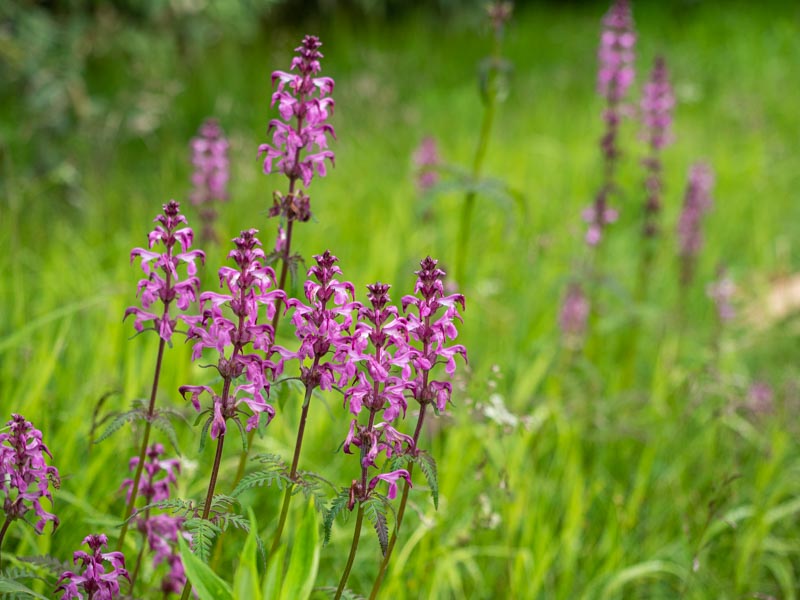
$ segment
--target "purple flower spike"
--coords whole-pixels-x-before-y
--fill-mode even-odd
[[[243,412],[240,407],[243,402],[252,411],[246,426],[248,431],[256,427],[261,413],[266,413],[270,420],[275,411],[266,401],[269,395],[270,380],[280,373],[283,363],[273,363],[270,359],[273,353],[274,332],[271,325],[260,322],[260,312],[264,307],[267,320],[271,320],[276,311],[276,303],[286,299],[283,290],[270,289],[275,283],[275,273],[269,266],[263,266],[264,254],[254,228],[243,232],[234,240],[235,248],[228,256],[238,268],[222,267],[219,271],[220,286],[228,289],[227,293],[205,292],[200,297],[202,315],[181,317],[190,325],[188,339],[196,340],[193,349],[193,360],[200,358],[204,349],[213,349],[220,355],[216,367],[226,384],[222,396],[215,394],[212,388],[205,386],[181,386],[180,391],[185,397],[189,393],[195,409],[200,410],[199,396],[207,392],[212,398],[212,413],[211,438],[216,439],[226,431],[226,421]],[[246,381],[234,387],[230,384],[242,375]],[[228,309],[234,318],[230,319],[222,309]]]
[[[0,433],[0,489],[5,495],[3,507],[7,519],[12,520],[23,517],[32,507],[38,519],[34,527],[37,533],[41,534],[48,520],[53,523],[53,531],[58,526],[59,520],[55,515],[45,511],[41,504],[41,499],[46,498],[52,503],[51,486],[57,489],[60,485],[59,473],[56,467],[46,465],[45,454],[52,460],[52,455],[42,440],[42,433],[21,415],[12,413],[12,418],[7,424],[10,433]]]
[[[452,377],[456,370],[455,356],[460,355],[466,362],[467,356],[465,347],[458,344],[447,346],[448,341],[457,338],[456,321],[462,321],[457,307],[465,308],[464,296],[460,294],[444,295],[444,286],[442,280],[446,272],[438,268],[438,261],[428,257],[420,262],[420,269],[414,273],[418,276],[414,291],[416,295],[408,295],[402,298],[403,311],[407,313],[407,328],[410,338],[422,346],[413,351],[410,363],[416,375],[410,381],[410,388],[413,396],[420,405],[434,404],[437,410],[444,410],[450,399],[451,385],[447,382],[431,379],[431,372],[437,363],[445,363],[445,373]],[[417,314],[407,312],[410,306],[417,308]]]
[[[353,311],[361,309],[361,304],[354,301],[355,288],[351,282],[340,282],[334,277],[342,271],[336,264],[337,258],[326,250],[324,254],[314,256],[317,265],[309,269],[307,275],[311,278],[305,282],[304,289],[309,305],[293,298],[287,300],[287,309],[295,309],[292,319],[296,335],[302,342],[296,353],[278,349],[284,359],[297,358],[301,363],[301,380],[310,390],[318,386],[323,390],[330,390],[337,379],[343,383],[354,375],[354,367],[346,358],[349,354],[351,339],[350,331],[353,321]],[[302,365],[304,359],[310,359],[313,364],[309,367]],[[327,354],[332,354],[332,360],[323,360]]]
[[[328,77],[315,77],[321,69],[319,60],[324,56],[318,50],[322,44],[316,36],[305,36],[301,45],[294,50],[299,54],[292,61],[290,70],[297,73],[275,71],[272,75],[273,86],[277,81],[277,89],[272,98],[271,106],[278,105],[280,119],[273,119],[269,124],[266,134],[272,133],[272,143],[265,143],[259,146],[258,155],[264,157],[263,168],[265,174],[280,172],[290,179],[290,193],[285,196],[277,194],[270,216],[280,215],[290,220],[307,220],[310,215],[307,196],[295,194],[294,185],[296,181],[302,181],[303,186],[308,188],[315,174],[326,176],[326,161],[334,164],[334,153],[328,149],[328,136],[335,137],[334,128],[326,122],[333,110],[334,101],[330,96],[334,88],[334,80]]]
[[[603,28],[598,54],[599,66],[597,83],[598,93],[612,103],[617,103],[623,100],[635,77],[634,64],[634,48],[636,40],[636,35],[633,30],[633,21],[630,6],[628,0],[616,0],[603,19]]]
[[[140,478],[138,495],[145,498],[145,503],[148,504],[168,499],[170,495],[170,485],[177,483],[177,475],[180,471],[180,461],[176,459],[158,460],[164,452],[164,445],[156,443],[148,448],[146,456],[148,460],[144,465],[145,477]],[[127,490],[126,500],[130,501],[133,485],[133,479],[125,479],[121,487]],[[139,456],[131,458],[129,465],[129,469],[134,472],[139,462]],[[165,474],[162,478],[156,479],[157,474]]]
[[[714,181],[714,177],[710,167],[703,163],[696,163],[690,168],[689,178],[682,211],[678,223],[677,232],[679,244],[679,255],[682,261],[681,283],[687,286],[693,278],[695,261],[703,245],[701,225],[702,218],[711,208],[713,204],[710,194]]]
[[[661,57],[657,57],[649,80],[645,86],[641,104],[641,110],[643,129],[643,136],[650,148],[649,156],[642,161],[647,173],[645,184],[647,195],[645,206],[644,233],[645,237],[654,237],[658,232],[657,220],[661,209],[662,179],[662,164],[659,156],[660,152],[673,141],[671,130],[673,112],[675,101],[669,80],[665,60]]]
[[[125,567],[125,559],[121,552],[102,553],[101,549],[107,546],[108,540],[105,534],[87,536],[81,543],[90,546],[91,554],[79,550],[73,553],[73,564],[77,566],[80,562],[83,569],[82,574],[66,570],[60,577],[55,592],[64,591],[61,600],[78,599],[84,598],[81,591],[94,600],[111,600],[120,597],[120,586],[118,580],[121,576],[130,581],[130,577]]]
[[[197,267],[195,261],[204,262],[205,254],[199,250],[189,250],[193,240],[193,230],[188,227],[179,228],[187,220],[180,214],[178,202],[172,200],[163,206],[164,213],[153,220],[158,223],[149,236],[149,249],[135,248],[131,251],[131,262],[138,256],[141,260],[141,268],[148,277],[139,281],[138,290],[142,299],[142,307],[129,307],[125,312],[124,318],[131,314],[135,315],[134,327],[140,332],[144,330],[144,322],[153,321],[153,328],[165,342],[170,340],[175,330],[176,320],[169,317],[169,307],[174,300],[180,310],[186,311],[192,302],[196,302],[199,286],[199,280],[196,276]],[[158,300],[163,304],[163,311],[160,316],[147,310]],[[188,278],[181,280],[178,273],[178,265],[186,263]],[[160,253],[152,250],[158,242],[164,245],[164,251]]]
[[[217,215],[214,204],[228,200],[229,162],[228,154],[229,144],[221,128],[215,119],[207,119],[200,128],[197,136],[191,140],[190,145],[192,156],[191,161],[194,168],[191,178],[193,188],[190,194],[191,203],[198,207],[203,226],[202,235],[204,239],[214,240],[215,236],[213,228]]]

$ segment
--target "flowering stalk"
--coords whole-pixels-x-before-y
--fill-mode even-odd
[[[191,178],[193,188],[190,194],[191,203],[198,208],[202,225],[201,239],[211,242],[216,242],[217,238],[214,227],[218,215],[214,205],[228,200],[229,162],[228,154],[229,143],[216,119],[207,119],[200,128],[197,136],[190,141],[192,156],[191,161],[194,168]]]
[[[598,56],[600,64],[597,84],[598,92],[606,101],[606,107],[603,114],[606,130],[600,141],[604,162],[603,182],[592,204],[583,211],[583,219],[589,225],[584,239],[590,247],[596,247],[601,241],[605,227],[618,219],[618,211],[609,205],[608,199],[616,190],[615,180],[617,163],[620,153],[617,143],[619,128],[623,114],[623,101],[634,79],[634,69],[633,64],[636,35],[633,31],[633,23],[630,6],[628,0],[616,0],[603,19],[603,28]]]
[[[646,171],[645,187],[647,196],[644,206],[643,225],[644,249],[640,263],[638,294],[640,300],[644,298],[653,260],[653,244],[649,242],[659,235],[659,218],[661,211],[661,198],[663,190],[661,151],[674,140],[671,130],[672,117],[675,101],[664,58],[660,56],[655,59],[655,63],[649,79],[645,85],[640,107],[643,127],[643,136],[648,145],[649,153],[642,163]]]
[[[402,412],[404,416],[407,408],[405,392],[411,385],[408,380],[412,355],[408,342],[408,322],[398,316],[397,307],[389,305],[388,285],[377,283],[368,286],[370,307],[364,306],[360,309],[350,352],[351,362],[365,366],[355,374],[354,383],[345,392],[345,402],[354,416],[344,446],[344,453],[352,454],[354,445],[360,449],[361,477],[353,480],[349,490],[348,510],[352,511],[358,503],[357,518],[349,556],[334,599],[340,599],[347,582],[358,547],[365,503],[371,498],[378,483],[383,480],[389,484],[388,500],[397,497],[397,481],[403,477],[411,486],[410,473],[404,468],[369,478],[369,469],[378,467],[376,460],[382,452],[387,458],[412,451],[414,442],[411,437],[396,430],[391,424]],[[367,425],[360,425],[357,418],[365,407],[369,413]],[[398,376],[391,373],[393,368],[400,368],[402,376]],[[376,423],[379,412],[384,420]],[[367,350],[371,343],[373,351]]]
[[[307,280],[304,287],[308,305],[296,299],[287,299],[287,309],[294,309],[293,322],[297,336],[302,342],[296,353],[278,349],[284,360],[295,359],[300,361],[300,380],[304,385],[305,393],[289,477],[293,482],[297,479],[299,460],[312,393],[317,388],[327,391],[331,390],[335,380],[346,381],[354,372],[354,366],[340,359],[347,356],[350,338],[349,329],[352,324],[352,311],[361,308],[360,304],[354,301],[354,285],[349,282],[340,283],[334,276],[342,271],[336,264],[338,259],[328,251],[314,257],[317,265],[309,269],[308,276],[315,278]],[[283,503],[272,547],[271,555],[279,545],[293,490],[291,484],[285,490]],[[304,359],[313,361],[310,367],[303,366]],[[330,354],[334,355],[330,359],[326,359]]]
[[[178,202],[172,200],[163,206],[163,213],[153,220],[158,224],[148,236],[149,249],[135,248],[131,251],[131,262],[138,256],[141,260],[141,268],[148,277],[139,281],[138,290],[142,299],[142,307],[129,307],[125,312],[124,318],[134,314],[134,328],[140,332],[145,329],[144,323],[152,321],[153,325],[149,327],[159,334],[159,343],[149,403],[145,417],[145,427],[136,470],[123,519],[124,523],[117,544],[118,549],[122,549],[139,491],[141,478],[150,436],[152,422],[155,416],[155,405],[165,344],[171,341],[177,321],[170,316],[170,307],[174,300],[180,310],[185,311],[197,298],[199,283],[195,261],[204,262],[205,256],[201,250],[189,250],[193,240],[193,230],[189,227],[179,227],[187,221],[180,213]],[[188,278],[179,280],[178,267],[182,262],[186,264]],[[160,301],[163,308],[160,315],[148,311],[156,300]],[[151,250],[160,242],[165,249],[160,253]]]
[[[677,227],[677,233],[679,245],[678,251],[681,262],[681,270],[680,281],[682,289],[687,289],[693,280],[697,257],[702,249],[703,241],[701,226],[702,218],[711,208],[713,204],[710,194],[714,181],[713,173],[708,165],[699,162],[692,165],[690,172],[682,210]]]
[[[487,15],[491,23],[493,34],[491,53],[487,60],[488,67],[481,81],[481,95],[484,106],[483,117],[471,170],[471,185],[465,196],[461,217],[455,265],[455,283],[463,285],[470,236],[472,216],[476,197],[476,185],[481,173],[487,150],[496,111],[497,102],[501,100],[503,91],[503,82],[501,76],[508,67],[502,56],[502,42],[505,26],[511,16],[513,5],[509,2],[496,0],[487,7]]]
[[[59,520],[55,515],[45,511],[41,504],[41,499],[46,498],[53,504],[51,486],[57,489],[60,485],[59,473],[56,467],[46,465],[45,454],[52,460],[52,455],[42,440],[42,433],[21,415],[12,413],[12,419],[6,424],[10,433],[0,433],[0,489],[5,495],[3,506],[5,519],[0,530],[0,549],[11,522],[22,517],[32,508],[38,519],[34,527],[37,534],[41,534],[48,521],[53,522],[53,531],[59,526]]]
[[[307,35],[295,50],[299,56],[293,58],[290,68],[294,73],[277,70],[272,73],[272,84],[279,84],[271,99],[271,108],[277,104],[280,118],[271,120],[266,133],[272,133],[272,143],[260,144],[258,151],[259,157],[264,156],[263,169],[265,174],[281,172],[289,179],[288,191],[285,195],[278,191],[273,193],[273,203],[268,216],[280,218],[275,254],[282,262],[277,288],[285,291],[287,277],[292,260],[291,247],[295,221],[307,222],[311,217],[310,198],[298,185],[308,188],[315,174],[324,177],[327,171],[326,160],[334,165],[335,154],[328,149],[328,134],[335,139],[335,129],[326,121],[333,111],[334,101],[330,96],[334,88],[334,80],[329,77],[315,77],[321,70],[320,60],[323,56],[319,49],[322,45],[317,37]],[[249,452],[245,450],[241,454],[234,483],[241,481]],[[281,300],[279,299],[272,321],[273,332],[277,331]],[[248,447],[252,444],[253,432],[248,435]]]
[[[137,520],[138,528],[147,542],[141,547],[130,583],[131,591],[135,585],[146,545],[155,552],[153,563],[155,567],[165,560],[171,561],[171,572],[165,579],[162,589],[168,589],[179,593],[185,583],[185,576],[180,558],[174,551],[183,518],[166,515],[152,516],[148,508]],[[163,444],[154,444],[147,449],[147,461],[144,466],[145,476],[140,480],[138,493],[147,505],[169,499],[170,495],[170,486],[177,483],[177,475],[180,471],[180,462],[176,459],[163,460],[159,458],[164,452]],[[123,480],[122,488],[127,490],[127,497],[132,496],[134,479]],[[129,467],[132,471],[138,467],[139,456],[130,459]]]
[[[79,592],[78,585],[90,600],[111,600],[120,596],[120,585],[118,581],[120,577],[130,580],[128,573],[125,567],[125,560],[122,552],[113,552],[105,553],[101,552],[102,548],[107,547],[108,540],[105,534],[87,536],[81,543],[90,546],[91,554],[79,550],[73,553],[73,564],[77,566],[80,561],[84,570],[81,574],[71,571],[65,571],[60,577],[55,592],[64,591],[61,600],[82,599],[83,595]],[[111,565],[111,572],[106,572],[105,562]]]
[[[417,314],[410,313],[406,316],[408,335],[422,347],[412,350],[411,362],[415,375],[410,381],[409,392],[420,407],[414,434],[409,447],[412,455],[418,454],[418,443],[428,406],[433,406],[437,413],[444,411],[451,398],[452,386],[448,381],[435,380],[430,377],[436,364],[445,363],[446,374],[452,378],[456,368],[455,355],[460,354],[466,362],[466,349],[461,345],[446,346],[447,342],[457,336],[455,321],[461,318],[457,307],[464,309],[464,297],[460,294],[445,296],[442,279],[446,273],[437,267],[438,261],[428,257],[420,262],[420,270],[415,273],[418,277],[414,292],[420,296],[407,295],[401,300],[405,313],[412,306],[417,309]],[[397,512],[396,524],[382,561],[370,595],[371,600],[376,598],[386,572],[404,516],[414,464],[410,463],[408,467],[408,485],[403,485],[403,493]]]
[[[200,358],[204,348],[217,350],[219,357],[216,368],[223,381],[222,392],[218,396],[211,387],[203,385],[187,385],[180,388],[181,395],[189,397],[196,410],[201,412],[200,397],[206,394],[212,398],[212,405],[202,413],[209,413],[205,428],[210,427],[210,436],[218,442],[201,519],[208,520],[217,480],[228,421],[232,420],[242,432],[256,430],[262,413],[267,415],[267,423],[274,417],[274,409],[266,401],[269,395],[270,383],[282,366],[269,360],[273,353],[274,331],[272,325],[258,323],[260,306],[266,306],[266,319],[273,319],[278,301],[285,300],[284,291],[268,289],[274,285],[275,274],[272,269],[263,265],[264,253],[256,236],[257,230],[249,229],[233,240],[236,248],[227,255],[236,263],[237,268],[223,267],[219,270],[220,285],[228,288],[228,293],[204,292],[200,297],[202,315],[182,317],[190,325],[188,337],[196,341],[193,347],[193,360]],[[246,414],[241,404],[247,405],[251,413],[244,428],[240,421],[240,415]],[[181,598],[187,599],[191,588],[187,581]],[[227,306],[235,319],[230,319],[223,314],[222,307]],[[234,386],[233,382],[242,376],[246,382]]]

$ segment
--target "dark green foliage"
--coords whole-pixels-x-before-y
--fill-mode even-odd
[[[346,508],[349,501],[350,493],[350,488],[343,487],[335,497],[331,501],[330,507],[325,514],[323,522],[323,543],[325,546],[329,542],[333,523],[337,515]]]
[[[424,450],[418,453],[413,459],[413,463],[419,465],[426,479],[431,491],[431,495],[435,507],[438,511],[439,489],[437,467],[436,462],[432,455]]]

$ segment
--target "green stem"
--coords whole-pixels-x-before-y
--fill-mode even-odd
[[[205,502],[202,515],[202,520],[207,520],[210,513],[211,506],[215,489],[222,456],[223,444],[224,446],[225,433],[223,432],[219,437],[217,441],[217,447]],[[188,600],[191,590],[191,583],[187,580],[180,600]],[[227,392],[230,384],[230,380],[226,380],[226,385],[223,395],[223,399],[227,398]]]
[[[7,516],[0,530],[0,568],[2,565],[2,543],[9,526],[11,522],[11,518]]]
[[[292,464],[289,477],[294,482],[297,475],[299,460],[310,403],[310,399],[314,388],[310,386],[306,385],[306,389],[296,441]],[[270,551],[270,556],[274,555],[280,543],[287,516],[294,485],[290,484],[286,488],[278,524]],[[315,357],[314,365],[312,371],[316,368],[320,357]]]
[[[384,578],[395,546],[397,541],[398,534],[403,520],[410,489],[409,485],[404,482],[402,498],[397,513],[396,524],[380,566],[378,574],[375,581],[370,595],[369,600],[375,600]],[[425,410],[428,404],[422,404],[415,431],[413,438],[415,448],[420,436],[425,415]],[[407,469],[410,479],[412,479],[414,463],[410,463]],[[427,373],[426,375],[426,384],[427,382]]]
[[[362,526],[364,511],[363,506],[360,502],[359,505],[353,538],[347,563],[339,584],[334,600],[339,600],[341,597],[351,571],[357,550]]]
[[[125,514],[123,520],[123,526],[117,544],[117,550],[121,552],[124,542],[129,526],[129,520],[132,514],[137,497],[150,437],[152,419],[154,412],[154,408],[158,387],[166,339],[160,338],[155,370],[153,381],[142,443],[139,454],[139,459],[132,486],[130,498],[127,504]],[[168,318],[166,308],[165,309],[165,318]]]

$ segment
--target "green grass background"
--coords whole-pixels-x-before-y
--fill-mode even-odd
[[[720,262],[728,266],[739,287],[738,302],[757,311],[774,280],[797,270],[800,225],[797,84],[800,79],[800,11],[789,3],[679,2],[636,4],[638,91],[656,53],[667,58],[678,99],[674,145],[665,152],[665,231],[644,304],[631,299],[639,247],[637,214],[642,197],[639,142],[632,121],[623,127],[622,220],[609,231],[599,319],[585,352],[570,358],[561,346],[556,317],[566,284],[585,255],[580,214],[600,183],[601,100],[594,95],[595,57],[602,4],[531,4],[519,9],[508,29],[505,50],[514,67],[510,97],[500,108],[484,171],[525,194],[527,213],[479,197],[464,291],[468,300],[459,341],[467,346],[470,360],[448,410],[423,437],[438,459],[442,497],[437,513],[419,479],[384,590],[385,598],[796,598],[800,587],[800,476],[797,320],[791,317],[758,329],[739,319],[724,330],[716,353],[714,309],[703,290]],[[111,103],[101,129],[78,130],[57,148],[67,165],[54,175],[29,168],[21,106],[9,97],[1,111],[6,137],[0,192],[0,416],[21,411],[41,429],[64,479],[54,507],[63,524],[52,537],[15,525],[4,545],[4,555],[50,553],[66,561],[87,533],[112,530],[124,508],[120,487],[136,437],[128,428],[98,446],[89,445],[92,414],[99,399],[110,392],[101,411],[123,409],[148,393],[156,347],[154,335],[138,336],[120,317],[135,298],[139,269],[128,262],[130,248],[142,245],[163,202],[188,196],[188,141],[204,117],[216,115],[232,140],[232,199],[221,214],[221,239],[255,226],[271,246],[276,225],[265,218],[272,191],[286,186],[280,176],[264,176],[255,155],[269,119],[270,71],[288,68],[292,50],[304,33],[319,34],[324,44],[323,73],[335,78],[336,168],[310,187],[314,222],[297,227],[296,248],[306,259],[330,247],[359,291],[376,279],[392,283],[395,300],[412,290],[417,262],[428,254],[453,264],[462,193],[445,192],[432,199],[432,219],[425,220],[409,157],[424,134],[436,135],[446,161],[467,165],[474,151],[481,114],[475,68],[490,46],[478,14],[466,10],[446,22],[421,11],[393,21],[310,16],[304,26],[273,24],[247,44],[226,38],[190,58],[173,55],[168,39],[151,50],[164,80],[146,82],[161,103],[159,129],[123,143],[115,141],[116,114]],[[716,171],[715,206],[706,223],[706,242],[682,327],[676,316],[678,293],[673,234],[689,165],[702,158]],[[355,463],[337,452],[350,420],[336,396],[315,399],[301,463],[343,486],[352,479]],[[181,497],[202,498],[214,446],[197,455],[197,429],[182,427]],[[189,350],[179,341],[167,354],[159,401],[189,410],[177,393],[178,385],[203,382],[207,374],[189,362]],[[257,446],[291,456],[300,398],[280,398],[277,416]],[[345,561],[353,520],[335,525],[333,542],[322,550],[318,585],[335,585]],[[377,540],[365,536],[349,585],[367,594],[379,561]],[[148,64],[126,73],[112,56],[93,66],[91,85],[102,91],[147,73]],[[744,408],[748,386],[758,378],[775,387],[774,410],[758,417]],[[268,540],[281,495],[272,489],[247,496]],[[228,248],[208,248],[207,290]],[[239,454],[228,444],[219,491],[224,492]],[[227,536],[222,560],[232,566],[244,536]],[[512,415],[503,423],[495,415],[500,401]],[[281,328],[282,342],[291,344],[288,323]],[[637,352],[627,351],[638,327]]]

